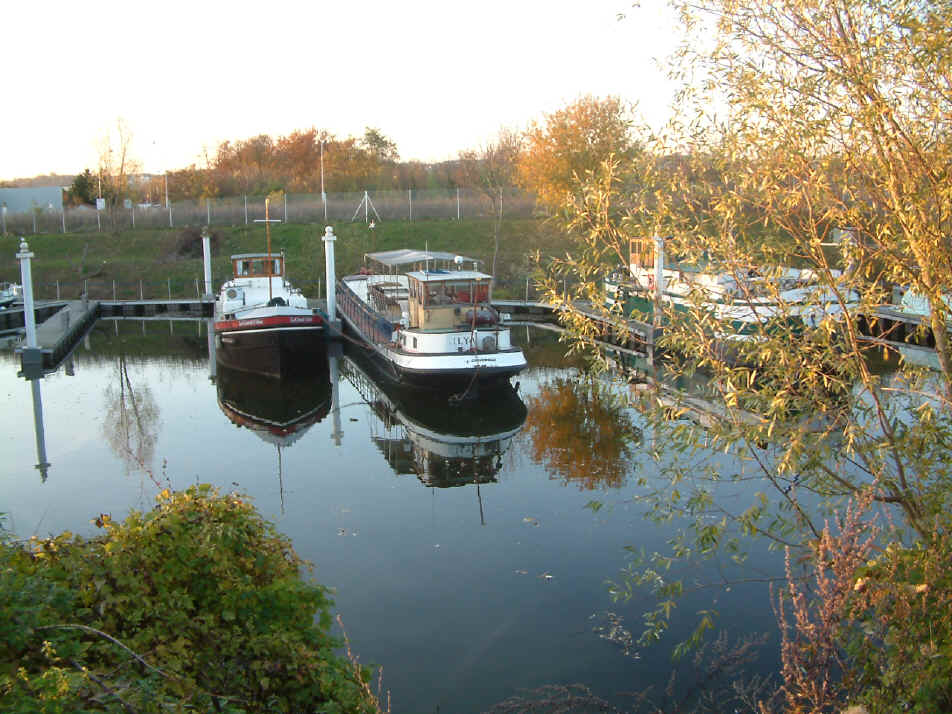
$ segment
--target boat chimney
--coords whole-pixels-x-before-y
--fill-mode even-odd
[[[325,245],[326,288],[327,300],[327,315],[330,322],[336,321],[336,284],[335,267],[334,244],[336,240],[332,226],[326,226],[324,235],[322,239]]]

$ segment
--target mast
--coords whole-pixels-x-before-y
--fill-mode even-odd
[[[271,251],[270,221],[269,214],[269,210],[270,198],[266,196],[265,203],[265,221],[266,229],[267,251],[267,273],[269,289],[269,303],[273,299],[272,278],[272,267],[273,267]]]

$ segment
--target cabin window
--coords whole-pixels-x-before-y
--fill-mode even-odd
[[[413,348],[416,349],[417,347],[417,338],[415,337],[413,337]]]

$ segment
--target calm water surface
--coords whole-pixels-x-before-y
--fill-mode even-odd
[[[650,488],[658,470],[644,450],[659,447],[631,412],[618,425],[600,424],[551,335],[519,330],[531,367],[518,378],[518,390],[460,406],[395,389],[348,348],[310,374],[281,384],[224,368],[209,358],[204,323],[101,322],[70,364],[40,381],[48,478],[44,482],[38,462],[31,384],[17,377],[18,359],[7,353],[0,360],[0,389],[7,405],[0,416],[2,511],[19,537],[71,531],[92,535],[90,520],[102,511],[121,519],[131,508],[150,509],[159,489],[205,482],[250,493],[261,512],[291,538],[298,553],[315,564],[315,579],[335,589],[336,609],[362,662],[380,664],[396,712],[480,712],[511,695],[547,684],[583,684],[622,707],[627,700],[620,693],[668,683],[671,646],[697,623],[696,611],[713,607],[732,636],[776,630],[764,583],[722,589],[703,587],[680,603],[667,643],[638,651],[598,630],[617,616],[637,638],[641,611],[653,604],[648,596],[614,604],[607,584],[629,560],[624,546],[663,551],[677,523],[662,527],[644,519],[644,507],[632,498]],[[776,555],[756,552],[742,573],[722,561],[697,566],[688,576],[702,586],[735,575],[757,578],[782,572]],[[752,672],[775,668],[776,637],[772,637]],[[591,434],[617,434],[619,439],[592,444]],[[605,504],[600,510],[585,507],[594,499]]]

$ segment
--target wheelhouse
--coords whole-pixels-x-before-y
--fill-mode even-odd
[[[273,254],[261,253],[259,254],[243,254],[231,256],[234,278],[262,278],[279,277],[284,275],[284,254]]]
[[[492,276],[476,271],[459,270],[453,271],[438,270],[434,271],[415,271],[407,274],[408,284],[409,325],[410,329],[431,330],[455,330],[478,327],[492,326],[498,323],[499,316],[489,303],[489,289]]]

